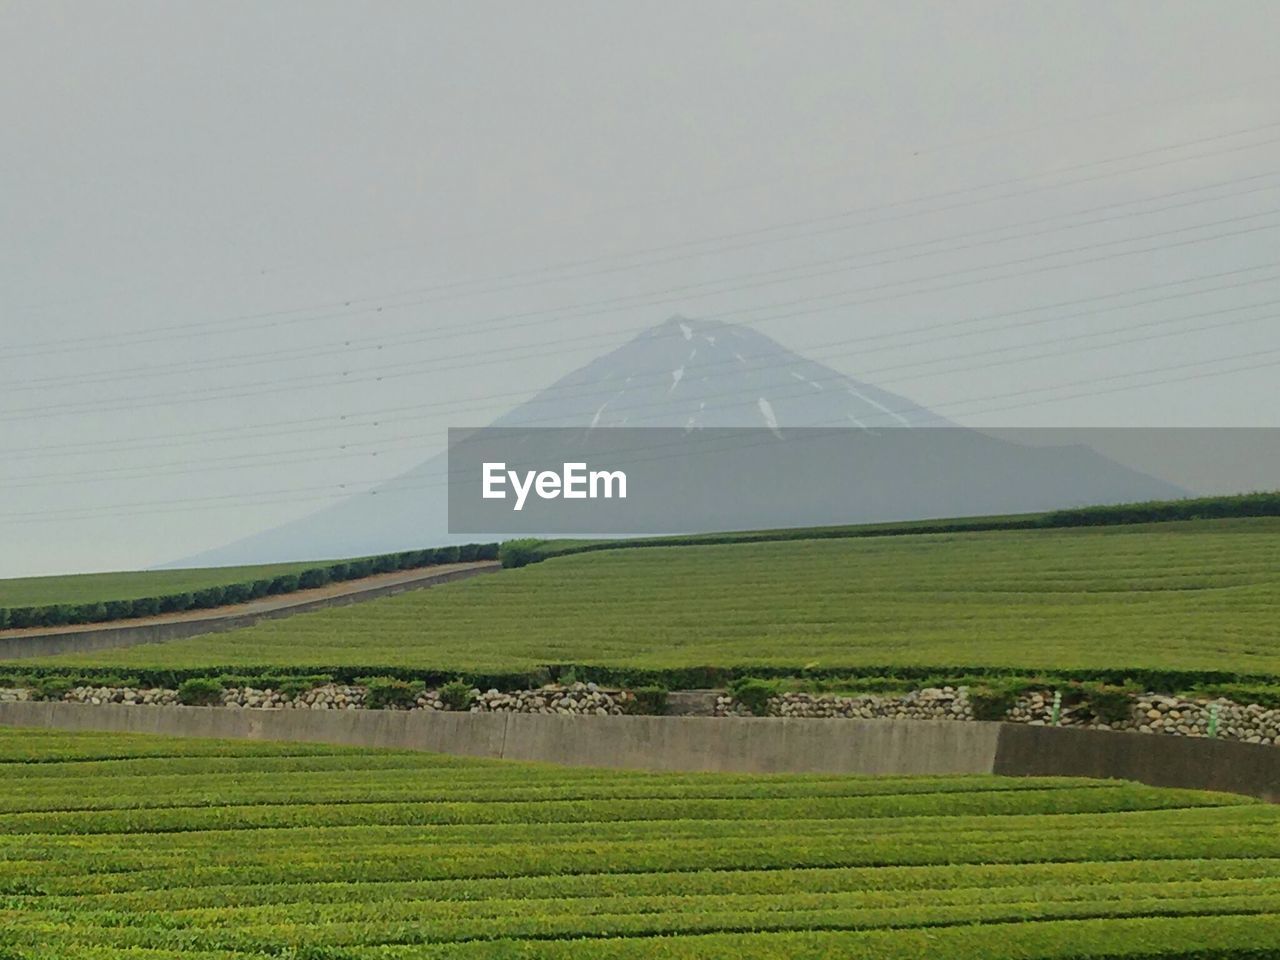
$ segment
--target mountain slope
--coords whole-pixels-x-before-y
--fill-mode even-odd
[[[855,522],[1040,510],[1080,504],[1177,497],[1186,491],[1123,467],[1084,447],[1030,448],[966,429],[919,430],[920,439],[913,428],[955,426],[904,397],[861,382],[792,352],[748,327],[676,316],[571,373],[492,422],[494,427],[572,427],[587,430],[621,427],[716,428],[766,428],[781,441],[787,429],[805,427],[846,428],[854,435],[891,437],[873,464],[857,462],[858,496],[833,499],[791,484],[792,461],[784,455],[756,458],[760,474],[769,476],[754,499],[742,499],[735,510],[721,498],[707,497],[700,530]],[[361,555],[478,538],[448,536],[446,497],[447,459],[439,454],[366,494],[353,496],[313,514],[179,563],[206,565]]]

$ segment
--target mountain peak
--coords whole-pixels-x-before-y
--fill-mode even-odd
[[[679,336],[686,341],[692,341],[695,336],[706,336],[725,326],[721,321],[697,319],[680,313],[675,313],[648,331],[649,336]]]
[[[691,317],[677,313],[607,354],[569,374],[494,423],[501,426],[662,427],[764,427],[773,430],[789,427],[854,427],[873,429],[947,423],[909,400],[855,380],[831,368],[798,355],[771,338],[747,326]]]

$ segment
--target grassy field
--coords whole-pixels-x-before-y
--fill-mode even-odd
[[[200,590],[205,588],[296,573],[318,566],[317,560],[300,562],[226,567],[125,572],[6,579],[0,579],[0,607],[15,607],[89,603],[131,599]]]
[[[1225,795],[1148,788],[1123,782],[982,777],[877,778],[624,773],[296,744],[228,743],[0,729],[0,957],[70,960],[271,957],[319,960],[542,957],[783,958],[1246,957],[1280,950],[1280,808]]]
[[[554,662],[641,668],[760,665],[803,667],[991,666],[1024,669],[1115,669],[1214,670],[1280,676],[1280,520],[1272,518],[1087,529],[1015,531],[603,551],[564,557],[478,579],[205,637],[17,664],[135,668],[319,668],[342,665],[452,671],[512,671]]]

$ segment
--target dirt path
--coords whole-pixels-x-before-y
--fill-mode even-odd
[[[264,620],[290,616],[305,611],[349,604],[405,592],[499,570],[502,566],[495,561],[434,566],[412,570],[398,571],[255,600],[241,604],[102,623],[0,631],[0,659],[25,658],[158,642],[243,627]]]

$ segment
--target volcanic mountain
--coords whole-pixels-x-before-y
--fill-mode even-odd
[[[1083,446],[1029,447],[958,426],[901,396],[858,381],[786,349],[776,341],[746,326],[675,316],[569,374],[495,420],[490,426],[505,428],[566,427],[593,433],[606,428],[663,427],[689,432],[705,428],[759,428],[781,440],[795,428],[845,428],[841,434],[890,437],[872,463],[857,463],[857,495],[836,499],[792,487],[792,495],[754,502],[736,513],[714,509],[680,524],[691,529],[761,528],[816,523],[848,523],[1041,510],[1081,504],[1179,497],[1184,490],[1120,465]],[[367,493],[345,499],[315,513],[183,561],[179,565],[212,565],[363,555],[480,538],[449,536],[446,514],[447,457],[441,453]],[[757,458],[752,468],[775,477],[763,489],[787,490],[793,465],[780,456]]]

